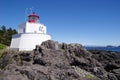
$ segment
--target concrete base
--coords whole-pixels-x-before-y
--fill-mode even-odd
[[[11,42],[10,49],[12,49],[22,51],[29,51],[35,49],[36,45],[40,45],[43,41],[50,40],[51,38],[51,36],[49,35],[43,34],[39,34],[35,33],[37,34],[33,33],[35,34],[29,33],[30,34],[26,33],[28,34],[17,34],[12,36],[12,41]]]

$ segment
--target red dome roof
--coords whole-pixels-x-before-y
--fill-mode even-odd
[[[39,18],[38,14],[37,16],[34,12],[27,17],[35,17]]]

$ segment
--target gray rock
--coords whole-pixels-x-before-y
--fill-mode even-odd
[[[43,46],[48,49],[58,50],[60,48],[59,43],[51,40],[49,40],[47,41],[42,43],[41,46]]]
[[[68,44],[64,43],[60,44],[58,42],[50,40],[44,42],[40,45],[37,45],[34,51],[27,51],[19,52],[9,51],[3,55],[0,59],[0,80],[119,80],[120,75],[119,66],[120,66],[119,62],[119,58],[120,58],[116,53],[102,52],[94,52],[96,51],[91,52],[87,51],[81,44]],[[112,65],[116,67],[112,67],[108,72],[107,68],[109,67],[105,67],[108,65]]]
[[[114,74],[118,79],[119,80],[120,80],[120,67],[119,69],[115,69],[111,71],[113,74],[114,72]]]
[[[109,73],[108,76],[109,80],[119,80],[113,73]]]

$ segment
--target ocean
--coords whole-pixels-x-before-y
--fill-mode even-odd
[[[120,47],[84,47],[88,50],[100,50],[113,51],[120,52]]]

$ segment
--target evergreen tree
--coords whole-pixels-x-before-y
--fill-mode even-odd
[[[11,28],[11,27],[7,29],[5,28],[7,27],[3,26],[0,28],[0,43],[8,46],[10,45],[12,36],[13,34],[17,34],[17,31],[16,30]]]

